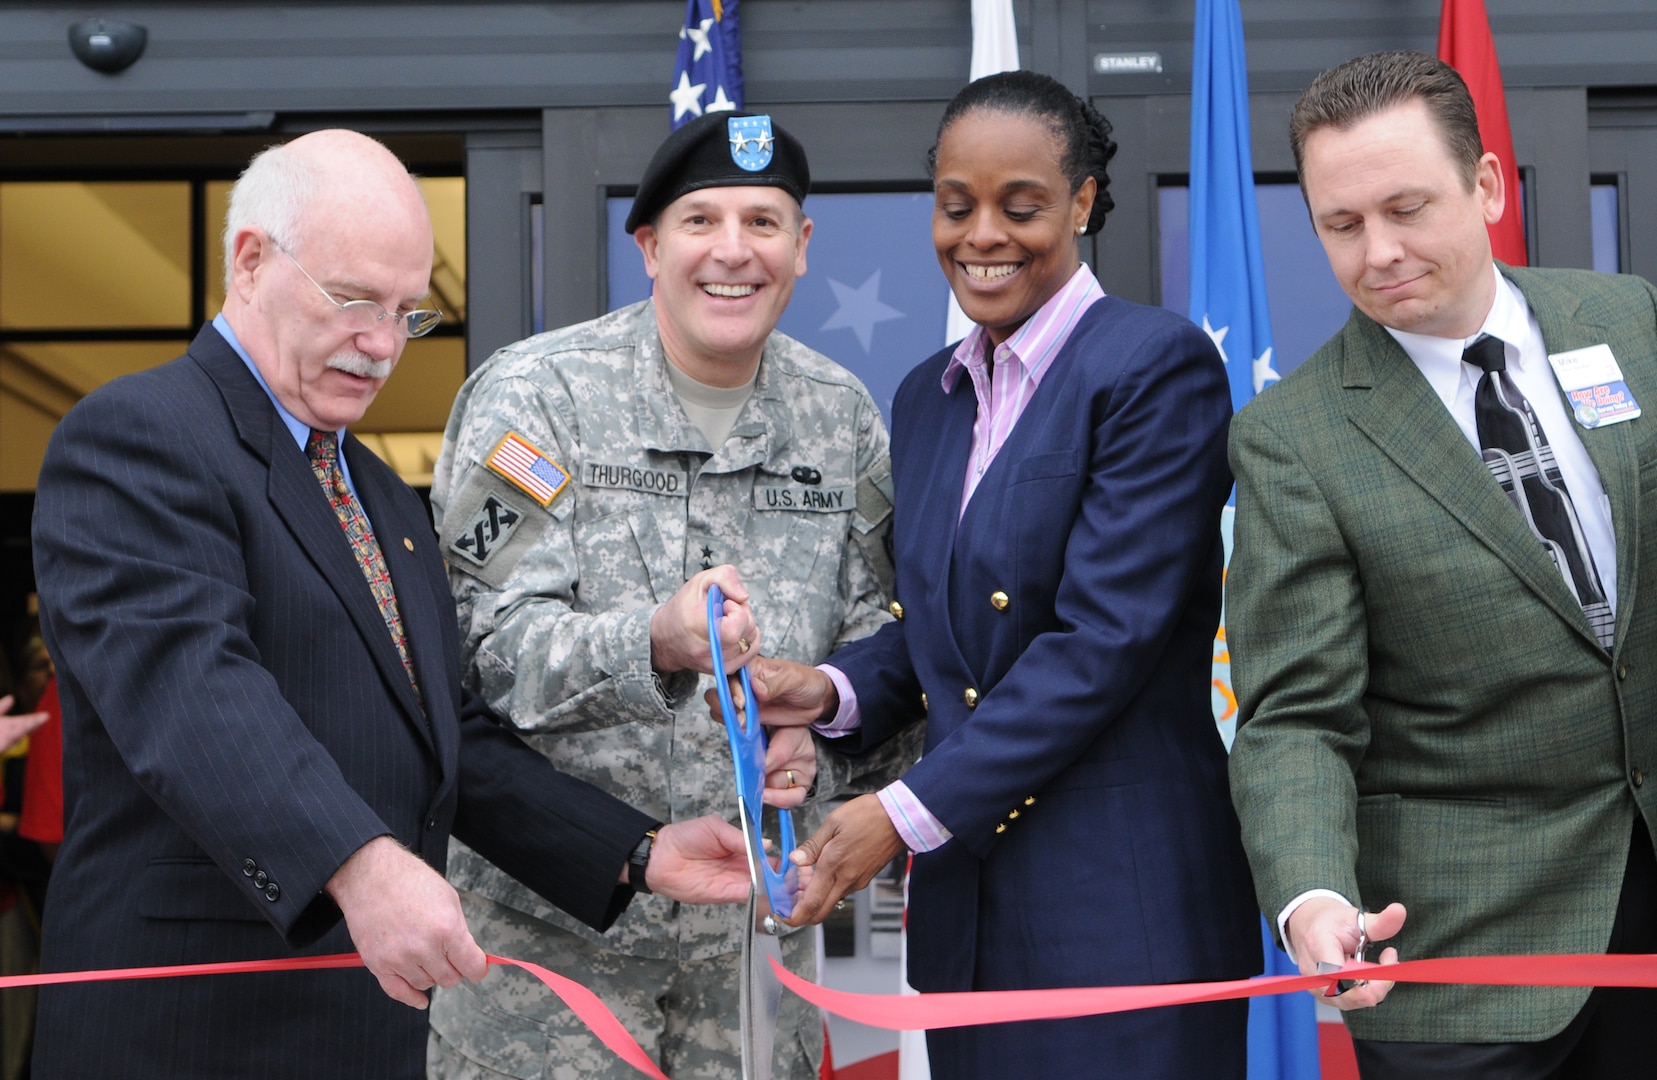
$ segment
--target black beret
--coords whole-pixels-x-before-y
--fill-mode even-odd
[[[624,227],[631,235],[639,225],[653,220],[664,207],[691,191],[713,187],[738,186],[772,186],[785,190],[802,204],[810,187],[809,166],[801,143],[764,114],[725,111],[705,114],[672,132],[655,153],[647,167]]]

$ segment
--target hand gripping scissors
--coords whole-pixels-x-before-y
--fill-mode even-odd
[[[738,674],[746,705],[744,720],[739,720],[726,675],[718,630],[725,600],[718,585],[710,585],[707,606],[708,633],[715,684],[724,720],[736,778],[739,818],[749,862],[751,885],[739,997],[743,1054],[743,1080],[771,1080],[775,1035],[782,988],[770,967],[769,958],[782,962],[778,936],[783,928],[777,917],[791,915],[798,892],[798,870],[786,858],[796,845],[791,817],[787,809],[778,809],[779,831],[776,847],[784,869],[776,870],[766,856],[762,824],[766,742],[747,666]]]

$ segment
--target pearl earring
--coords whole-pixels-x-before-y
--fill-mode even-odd
[[[1086,224],[1077,227],[1077,235],[1080,236],[1085,235],[1086,229]]]

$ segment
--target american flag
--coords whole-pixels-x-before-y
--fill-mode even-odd
[[[707,113],[742,109],[744,99],[737,0],[688,0],[685,23],[679,34],[679,46],[670,97],[673,129]]]
[[[568,474],[537,448],[515,433],[509,432],[499,443],[485,463],[488,467],[527,493],[543,506],[547,506],[568,481]]]

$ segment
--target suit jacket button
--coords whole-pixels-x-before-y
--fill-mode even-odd
[[[279,885],[272,880],[264,887],[264,895],[267,901],[275,902],[280,899],[281,891]]]
[[[997,835],[1005,832],[1007,827],[1005,823],[998,823],[994,831]]]
[[[920,699],[924,711],[929,709],[929,702],[926,693],[922,692]]]
[[[1008,815],[1009,819],[1016,820],[1020,814],[1020,810],[1014,809]]]
[[[904,609],[901,603],[896,600],[892,600],[889,605],[889,611],[896,619],[901,620],[904,618]]]
[[[435,818],[428,819],[427,826],[426,826],[428,830],[435,830],[437,826],[437,822]]]
[[[1643,786],[1644,776],[1643,770],[1637,768],[1632,771],[1631,778],[1633,784],[1636,788]]]
[[[265,871],[260,870],[255,872],[252,877],[253,883],[257,889],[264,889],[269,880],[268,876]]]
[[[249,858],[243,860],[242,871],[245,876],[252,877],[257,870],[257,865],[255,861]]]
[[[997,590],[990,595],[990,602],[992,607],[999,612],[1004,612],[1008,607],[1010,603],[1010,599],[1004,591]]]
[[[969,686],[965,689],[963,697],[966,705],[970,708],[975,708],[979,700],[979,692],[974,688]]]
[[[1034,804],[1036,800],[1034,796],[1028,796],[1024,801],[1024,806],[1030,806]]]
[[[1617,677],[1619,681],[1625,681],[1628,674],[1628,669],[1626,663],[1619,664],[1617,671]]]

